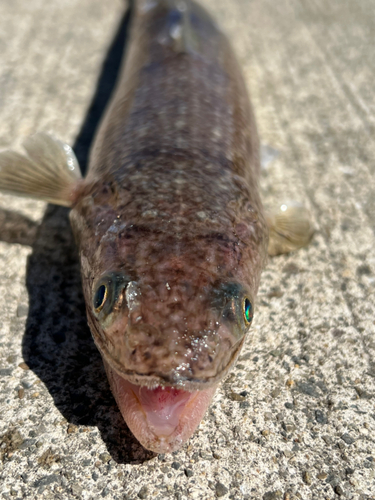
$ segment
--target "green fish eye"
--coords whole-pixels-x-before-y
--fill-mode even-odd
[[[108,294],[108,290],[106,286],[107,285],[101,284],[103,285],[100,285],[95,294],[93,304],[94,302],[95,313],[99,313],[103,307],[107,299]]]
[[[246,297],[243,301],[243,314],[245,322],[248,326],[250,324],[253,318],[253,314],[252,307],[250,300],[247,298]]]

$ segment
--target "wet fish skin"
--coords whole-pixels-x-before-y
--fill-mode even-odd
[[[237,305],[237,316],[227,321],[222,317],[226,302],[241,301],[246,295],[253,305],[266,255],[268,234],[258,190],[259,148],[256,127],[241,72],[227,40],[201,8],[192,2],[185,2],[189,18],[190,38],[177,48],[170,35],[174,21],[178,26],[183,14],[175,5],[171,8],[157,2],[148,10],[137,4],[127,59],[117,88],[99,131],[91,154],[89,172],[70,217],[80,248],[83,284],[89,323],[96,342],[109,369],[132,383],[148,387],[173,386],[187,391],[206,390],[218,384],[233,363],[244,341],[247,328],[241,317],[241,305]],[[121,276],[124,286],[120,305],[104,319],[95,314],[92,303],[101,278],[108,279],[114,273]],[[235,295],[225,299],[225,285],[237,284]],[[221,296],[220,307],[215,307],[215,294]],[[147,442],[147,446],[159,451],[158,445]]]
[[[139,441],[147,448],[160,453],[175,451],[191,436],[203,416],[219,383],[234,363],[249,331],[261,272],[267,256],[268,231],[258,190],[259,164],[259,140],[243,77],[227,39],[201,7],[187,0],[139,0],[135,5],[128,52],[121,76],[92,148],[86,179],[79,178],[72,152],[42,133],[28,143],[28,152],[32,159],[11,153],[0,154],[0,188],[23,195],[29,195],[72,207],[70,218],[80,253],[83,287],[89,325],[96,344],[102,355],[112,390],[125,420]],[[32,180],[36,163],[38,167],[38,181]],[[16,177],[14,165],[19,166],[20,180]],[[58,153],[60,162],[50,160]],[[62,167],[66,153],[66,169]]]

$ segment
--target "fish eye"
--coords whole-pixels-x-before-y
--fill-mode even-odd
[[[127,286],[130,280],[126,274],[122,272],[109,272],[101,276],[94,286],[92,292],[92,308],[94,313],[100,322],[107,321],[107,319],[111,314],[121,306],[123,299],[123,293]]]
[[[108,295],[108,290],[106,284],[101,284],[96,291],[93,302],[96,314],[97,313],[99,313],[102,309],[107,299]]]
[[[249,299],[247,297],[243,299],[242,307],[244,320],[247,326],[252,322],[253,316],[253,312],[252,305]]]

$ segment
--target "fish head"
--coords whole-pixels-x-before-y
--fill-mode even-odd
[[[119,231],[111,244],[102,244],[95,265],[81,267],[92,274],[84,283],[92,283],[85,290],[89,323],[96,343],[103,357],[111,387],[124,418],[135,436],[145,447],[159,453],[171,452],[177,449],[190,437],[201,420],[219,383],[231,367],[238,355],[249,330],[253,315],[256,281],[246,280],[248,273],[247,264],[242,266],[243,254],[238,241],[216,243],[209,238],[182,240],[176,237],[157,235],[153,241],[151,236],[135,237],[131,230],[124,242]]]
[[[109,271],[100,277],[93,286],[91,296],[90,323],[93,327],[94,337],[106,357],[117,371],[135,383],[150,386],[157,385],[195,388],[199,389],[213,385],[225,375],[235,359],[243,343],[253,317],[253,302],[250,292],[238,283],[230,281],[204,285],[198,287],[189,282],[170,279],[155,283],[147,279],[132,280],[127,274],[117,271]]]

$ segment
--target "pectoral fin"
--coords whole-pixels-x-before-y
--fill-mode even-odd
[[[297,202],[288,202],[280,205],[277,209],[266,213],[266,218],[269,228],[269,240],[268,253],[271,256],[287,253],[307,245],[312,237],[314,230],[309,210],[301,204]]]
[[[71,206],[74,201],[74,195],[78,184],[82,177],[76,157],[71,147],[45,133],[38,133],[26,140],[23,144],[26,154],[21,154],[14,151],[7,151],[0,153],[0,190],[9,193],[27,197],[31,197],[63,206]]]

